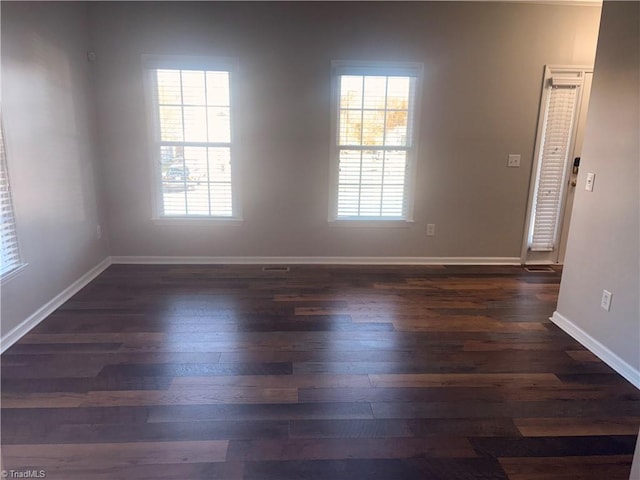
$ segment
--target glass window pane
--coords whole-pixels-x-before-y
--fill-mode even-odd
[[[156,70],[156,77],[158,92],[158,101],[160,105],[167,104],[178,105],[182,103],[181,94],[180,72],[177,70]]]
[[[400,185],[404,185],[406,177],[405,178],[406,162],[406,151],[387,151],[385,155],[384,180],[385,185],[391,184]]]
[[[210,185],[211,194],[210,201],[211,214],[217,216],[232,216],[232,191],[230,183],[215,183]]]
[[[384,124],[385,112],[382,110],[375,110],[371,111],[363,111],[363,138],[362,145],[374,145],[379,146],[383,145],[384,133]]]
[[[345,184],[358,185],[360,181],[361,163],[361,151],[353,150],[340,150],[339,169],[339,184],[341,185]]]
[[[363,76],[340,76],[340,109],[362,109],[363,82]]]
[[[411,89],[411,84],[412,80],[408,77],[388,77],[387,98],[387,109],[395,109],[408,110],[409,106],[409,101]]]
[[[340,185],[338,191],[338,205],[337,212],[338,216],[357,216],[359,213],[359,186],[347,185]]]
[[[383,171],[383,151],[364,151],[362,157],[362,164],[361,181],[363,185],[368,184],[368,185],[375,184],[377,185],[382,183]]]
[[[210,107],[207,109],[208,131],[208,138],[209,142],[231,142],[230,121],[230,107]]]
[[[387,77],[381,76],[382,77],[372,76],[366,76],[364,83],[364,103],[363,107],[366,109],[385,109],[386,87]]]
[[[230,106],[229,78],[229,72],[206,72],[207,104],[210,106]]]
[[[162,146],[161,149],[160,159],[163,170],[167,168],[167,166],[171,165],[177,162],[182,162],[184,155],[184,148],[181,146]]]
[[[408,123],[408,112],[404,111],[388,111],[386,117],[385,145],[398,146],[404,146],[408,145],[407,125]]]
[[[184,182],[172,181],[163,181],[163,211],[164,215],[173,216],[186,215],[187,212],[186,207],[185,186]]]
[[[207,181],[208,177],[207,168],[207,147],[184,147],[184,163],[188,171],[188,180],[196,182],[199,184]]]
[[[403,215],[404,195],[404,185],[388,185],[384,184],[383,190],[382,215],[385,216],[392,216],[399,217]]]
[[[362,118],[362,112],[359,110],[341,110],[340,113],[339,138],[339,145],[361,145]]]
[[[196,142],[207,142],[207,126],[206,107],[202,107],[184,106],[184,129],[185,141]]]
[[[231,169],[230,148],[208,148],[209,180],[213,182],[231,182]]]
[[[164,106],[159,106],[159,116],[161,139],[163,141],[183,141],[182,111],[182,107]]]
[[[361,185],[360,211],[360,215],[365,216],[380,216],[381,211],[382,189],[382,185]]]
[[[187,185],[187,199],[188,215],[209,215],[209,191],[207,183],[198,183],[192,182]]]
[[[205,72],[201,71],[182,71],[183,104],[188,105],[206,105],[205,90]]]

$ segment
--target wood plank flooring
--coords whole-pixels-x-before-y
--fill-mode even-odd
[[[548,320],[555,307],[561,272],[527,272],[520,267],[292,266],[289,272],[265,271],[259,266],[153,266],[113,265],[2,355],[2,459],[5,470],[46,472],[46,479],[79,480],[117,479],[226,480],[343,480],[481,479],[512,480],[628,480],[640,419],[640,392]]]

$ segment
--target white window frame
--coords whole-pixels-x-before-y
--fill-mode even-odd
[[[20,252],[13,200],[11,189],[11,184],[8,166],[6,139],[4,126],[4,122],[0,118],[0,194],[2,198],[0,200],[0,208],[2,212],[3,221],[0,225],[0,234],[3,238],[0,240],[4,246],[6,241],[12,251],[9,265],[0,264],[0,284],[4,284],[22,271],[27,264],[23,262]]]
[[[402,226],[413,222],[416,171],[420,125],[422,89],[424,67],[422,63],[408,62],[385,62],[351,61],[338,60],[331,63],[331,145],[329,203],[329,210],[328,221],[333,225],[390,227],[395,226]],[[341,75],[383,76],[402,76],[415,77],[415,90],[413,96],[413,108],[409,110],[409,127],[411,134],[410,140],[407,146],[402,148],[407,154],[404,188],[404,197],[405,209],[404,216],[338,216],[338,192],[340,153],[341,148],[339,144],[340,80]],[[383,147],[382,149],[399,149],[396,147]],[[371,150],[379,150],[381,146],[376,146]]]
[[[149,155],[152,165],[152,219],[154,223],[171,225],[176,224],[239,224],[243,221],[240,198],[240,179],[236,148],[237,142],[234,125],[236,106],[234,79],[237,74],[237,61],[231,58],[175,55],[146,55],[142,57],[149,143]],[[232,212],[231,216],[199,215],[164,215],[162,184],[161,157],[161,147],[163,143],[160,138],[160,129],[156,96],[157,87],[154,71],[159,69],[178,70],[223,71],[229,72],[230,118],[230,142],[225,142],[230,149],[232,205]],[[187,146],[221,146],[221,143],[207,142],[182,142],[169,142],[170,143],[181,143]]]

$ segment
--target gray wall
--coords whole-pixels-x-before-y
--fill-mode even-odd
[[[519,256],[544,64],[588,64],[593,62],[600,8],[482,3],[373,2],[338,3],[102,2],[1,2],[2,17],[2,108],[20,244],[27,269],[2,286],[1,332],[3,336],[109,255],[302,256]],[[243,73],[238,83],[238,150],[242,163],[244,223],[239,226],[162,226],[151,223],[151,167],[148,155],[140,57],[143,53],[235,56]],[[414,225],[377,229],[333,227],[327,224],[329,160],[329,66],[332,59],[421,61],[426,65]],[[522,169],[506,169],[507,153],[522,153]],[[425,238],[426,223],[437,224],[437,237]],[[87,50],[95,49],[98,62],[92,66],[85,60]],[[96,225],[101,224],[106,237],[96,239]]]
[[[620,357],[636,370],[640,370],[640,203],[639,149],[640,82],[640,4],[636,2],[608,2],[604,3],[582,161],[576,192],[566,258],[557,311],[563,316]],[[603,288],[611,291],[613,296],[610,313],[599,307]],[[584,191],[584,185],[587,172],[596,172],[594,192]]]
[[[340,256],[519,257],[522,239],[544,64],[593,64],[601,8],[477,2],[382,2],[204,3],[111,2],[91,4],[93,41],[97,55],[96,71],[101,149],[103,156],[113,255],[204,256]],[[236,128],[242,172],[244,222],[239,226],[158,226],[151,221],[151,164],[149,159],[140,54],[187,54],[237,57],[242,73],[237,85]],[[330,116],[330,62],[335,59],[423,61],[425,72],[414,223],[402,228],[351,228],[328,225],[328,205]],[[506,168],[508,153],[522,154],[521,169]],[[426,239],[426,223],[436,223],[436,237]]]
[[[95,227],[103,217],[100,206],[98,180],[98,164],[95,152],[94,118],[91,70],[86,57],[88,34],[85,5],[75,3],[53,4],[15,3],[1,2],[2,115],[4,120],[8,162],[22,259],[29,264],[19,275],[1,286],[1,332],[3,336],[74,282],[108,255],[105,239],[98,241]]]

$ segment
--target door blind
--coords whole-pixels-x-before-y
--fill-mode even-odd
[[[1,251],[0,276],[3,276],[16,268],[20,265],[20,258],[15,223],[9,179],[6,158],[2,125],[0,125],[0,229]]]
[[[567,162],[570,149],[579,89],[574,85],[558,85],[553,83],[548,93],[542,135],[542,139],[538,163],[532,231],[529,244],[530,251],[553,251],[556,247],[561,208],[564,191]]]

